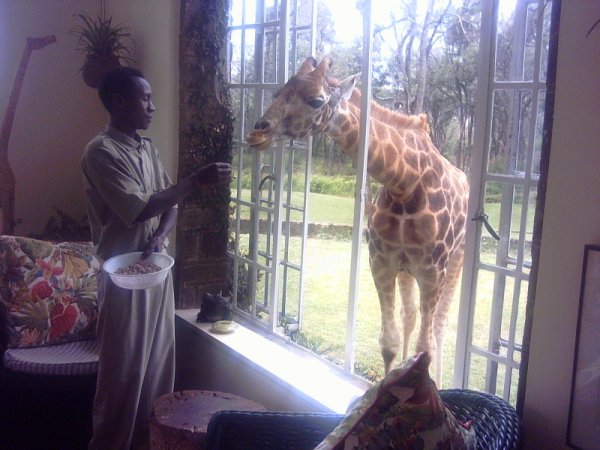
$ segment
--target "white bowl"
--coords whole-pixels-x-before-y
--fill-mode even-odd
[[[119,287],[132,290],[137,289],[146,289],[157,285],[164,281],[174,263],[174,259],[168,255],[154,252],[142,261],[154,264],[162,268],[161,270],[151,273],[134,275],[120,274],[116,273],[119,268],[126,267],[139,261],[143,252],[133,252],[112,257],[105,261],[103,265],[103,270],[108,273],[112,281]]]

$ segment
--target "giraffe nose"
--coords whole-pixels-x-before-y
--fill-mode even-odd
[[[267,131],[271,129],[272,125],[271,121],[263,119],[256,122],[254,128],[256,130]]]

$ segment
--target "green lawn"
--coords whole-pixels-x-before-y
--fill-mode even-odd
[[[344,225],[351,225],[353,222],[353,217],[354,199],[346,197],[342,197],[311,193],[309,200],[309,213],[310,221],[314,223],[334,223]],[[292,205],[302,206],[303,202],[303,194],[295,192],[292,195]],[[250,190],[242,190],[242,200],[250,201]]]

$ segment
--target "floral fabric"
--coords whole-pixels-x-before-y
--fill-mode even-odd
[[[467,425],[460,424],[448,409],[443,404],[436,387],[428,372],[431,357],[426,353],[420,353],[405,361],[397,369],[391,370],[384,379],[370,388],[365,394],[352,405],[345,417],[335,429],[317,446],[315,450],[361,450],[414,449],[423,450],[434,449],[445,450],[476,449],[474,430]]]
[[[97,287],[96,276],[100,269],[100,264],[94,255],[92,242],[74,242],[54,243],[22,237],[0,236],[0,302],[4,302],[7,318],[9,339],[8,347],[12,348],[51,345],[94,338],[97,318]]]

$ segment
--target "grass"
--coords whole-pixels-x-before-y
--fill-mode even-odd
[[[309,211],[310,221],[314,223],[334,223],[344,225],[351,225],[353,221],[354,198],[336,196],[314,193],[310,193],[309,202]],[[297,192],[292,193],[292,204],[300,207],[303,203],[303,193]],[[250,201],[250,190],[242,190],[241,200]],[[293,220],[300,220],[299,215]]]

